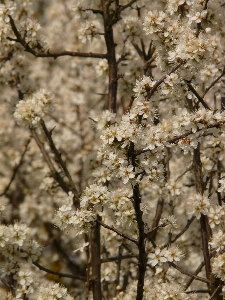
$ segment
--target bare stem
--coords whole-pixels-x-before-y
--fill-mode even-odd
[[[45,160],[46,161],[51,173],[51,175],[58,183],[61,188],[67,193],[71,190],[68,184],[67,184],[56,170],[53,164],[51,159],[45,149],[44,146],[43,142],[40,139],[34,128],[30,128],[31,133],[41,152],[42,153]]]
[[[82,57],[96,58],[105,59],[103,58],[107,59],[107,54],[93,53],[92,52],[88,53],[81,52],[67,51],[65,50],[57,52],[52,51],[48,50],[47,53],[41,52],[39,52],[31,48],[27,42],[26,42],[24,37],[20,34],[12,17],[9,14],[10,24],[12,29],[16,37],[16,39],[8,37],[9,40],[14,41],[19,43],[23,46],[25,51],[30,53],[37,58],[38,57],[54,58],[55,59],[62,56]]]
[[[33,264],[41,270],[46,272],[47,273],[55,275],[61,278],[61,277],[65,277],[75,279],[80,280],[85,282],[86,280],[86,278],[82,276],[70,274],[58,272],[50,270],[42,266],[38,263],[37,262],[33,262]]]
[[[192,272],[187,271],[182,268],[178,266],[174,263],[173,262],[169,262],[169,265],[173,267],[179,271],[183,274],[187,275],[188,276],[189,276],[194,279],[205,283],[209,283],[209,280],[202,277],[197,276],[197,275],[190,273]]]
[[[164,81],[167,77],[169,75],[175,72],[184,64],[185,64],[186,61],[182,60],[180,61],[182,62],[180,62],[172,68],[172,70],[170,71],[155,83],[155,84],[148,93],[148,99],[152,98],[151,97],[157,89]]]
[[[115,228],[113,227],[115,226],[110,226],[106,224],[99,220],[96,220],[97,222],[98,223],[105,228],[106,228],[117,233],[117,234],[130,241],[136,244],[137,246],[138,240],[133,238],[132,237],[125,234],[124,234],[120,231]]]
[[[195,95],[198,100],[204,107],[205,108],[209,110],[211,110],[210,108],[204,100],[198,93],[195,89],[191,84],[190,82],[185,81],[190,91]]]
[[[100,223],[100,218],[98,215],[97,218],[98,222],[96,222],[95,226],[92,227],[90,237],[91,253],[91,257],[92,277],[92,281],[93,299],[96,300],[102,300],[101,281],[101,261],[100,256],[101,258],[101,252],[100,248],[101,246],[100,241],[101,243],[100,234],[100,226],[99,221]]]
[[[108,109],[115,113],[116,112],[117,90],[117,84],[118,76],[117,71],[116,50],[115,52],[116,45],[114,41],[113,30],[113,26],[115,22],[115,21],[112,17],[110,10],[110,4],[109,2],[105,0],[101,0],[102,8],[103,12],[104,30],[104,35],[107,51],[107,56],[109,72],[108,87]]]
[[[41,120],[41,125],[46,137],[48,141],[52,151],[54,154],[56,158],[57,163],[60,165],[65,174],[68,179],[71,186],[71,190],[74,194],[77,201],[78,199],[78,192],[73,181],[71,176],[65,163],[62,159],[61,155],[57,149],[52,138],[52,131],[49,131],[46,126],[44,120]]]
[[[29,145],[31,141],[31,138],[30,138],[26,141],[25,146],[25,148],[23,152],[22,153],[20,160],[16,167],[14,169],[11,177],[9,182],[4,190],[4,192],[0,194],[0,197],[6,194],[15,178],[16,175],[23,162],[24,157],[27,151]]]

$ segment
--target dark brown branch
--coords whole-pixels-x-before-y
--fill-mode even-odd
[[[171,242],[174,243],[179,237],[183,235],[183,234],[190,226],[193,221],[194,221],[195,217],[196,216],[192,216],[192,218],[188,220],[187,224],[186,225],[183,229],[184,230],[180,230],[182,231],[176,235],[172,240]]]
[[[58,272],[53,271],[46,268],[42,266],[38,263],[37,262],[33,262],[33,264],[41,270],[46,272],[47,273],[55,275],[61,278],[62,277],[72,278],[75,279],[80,280],[85,282],[86,280],[86,278],[82,276],[70,274]]]
[[[195,36],[196,35],[197,38],[199,36],[201,28],[202,28],[202,21],[199,23],[197,23],[197,28]],[[207,8],[207,7],[209,0],[205,0],[204,7],[203,6],[203,11],[208,9]]]
[[[168,223],[164,223],[162,224],[157,226],[153,228],[144,234],[146,234],[146,237],[147,235],[152,233],[156,231],[160,228],[165,227],[169,224]]]
[[[143,298],[144,286],[145,275],[147,263],[147,255],[145,247],[145,225],[142,217],[143,213],[140,206],[141,204],[141,197],[138,183],[137,182],[133,188],[133,197],[134,201],[133,203],[136,216],[136,218],[138,229],[138,233],[139,237],[138,240],[138,244],[137,244],[139,252],[138,257],[138,276],[137,291],[137,295],[136,300],[142,300]],[[132,162],[133,166],[135,166],[134,157],[134,148],[132,151]]]
[[[104,223],[99,220],[96,220],[97,224],[98,223],[105,228],[106,228],[117,233],[117,234],[130,241],[136,244],[137,246],[138,240],[131,237],[125,234],[123,234],[123,233],[112,226],[110,226]]]
[[[146,73],[149,68],[152,67],[151,65],[155,59],[156,57],[156,55],[153,56],[145,63],[144,68],[144,73]]]
[[[198,93],[191,84],[192,83],[190,83],[186,81],[185,81],[190,91],[195,95],[198,100],[204,107],[205,108],[209,110],[211,110],[210,108],[204,100]]]
[[[53,52],[49,50],[48,49],[47,53],[43,53],[37,52],[31,53],[30,51],[26,51],[34,55],[36,57],[42,57],[47,58],[47,57],[56,59],[57,58],[63,56],[80,57],[92,58],[107,59],[107,54],[96,53],[88,52],[90,53],[80,52],[69,51],[65,50],[57,52]]]
[[[50,147],[56,158],[57,163],[60,165],[65,174],[68,179],[71,186],[71,191],[72,191],[74,195],[76,200],[78,199],[78,192],[73,181],[71,176],[65,163],[62,159],[61,155],[58,151],[53,141],[52,136],[52,131],[49,132],[45,124],[44,120],[41,120],[41,125],[47,139],[49,143]]]
[[[187,291],[184,293],[189,294],[202,293],[209,293],[209,290],[190,290],[192,291]]]
[[[200,221],[201,231],[202,245],[202,249],[204,258],[206,275],[206,276],[209,281],[211,274],[210,256],[209,249],[209,240],[211,236],[207,215],[205,215],[201,214]],[[193,161],[193,170],[195,178],[196,192],[202,195],[203,195],[204,191],[204,186],[202,170],[202,165],[200,155],[200,142],[195,150],[194,148]],[[209,283],[208,286],[210,290],[210,287],[211,283]]]
[[[219,294],[218,296],[218,291],[219,293],[222,292],[222,286],[225,284],[222,283],[218,285],[216,289],[215,289],[213,293],[209,299],[209,300],[218,299],[222,299],[220,300],[224,299],[223,296],[224,295]],[[217,297],[215,297],[216,295],[217,293]],[[218,297],[220,298],[217,298]]]
[[[202,263],[201,261],[201,263],[193,274],[196,275],[201,271],[205,264],[204,260]],[[188,289],[188,288],[191,284],[193,282],[194,278],[191,278],[187,283],[185,286],[184,290]]]
[[[185,60],[181,60],[178,64],[173,67],[171,71],[170,71],[159,80],[155,83],[155,84],[150,90],[148,93],[148,99],[152,98],[151,97],[157,89],[164,81],[167,77],[169,75],[175,72],[184,64],[187,62]]]
[[[174,262],[169,262],[169,265],[173,267],[179,271],[183,274],[184,274],[192,278],[194,279],[192,280],[197,280],[208,284],[209,283],[208,279],[206,279],[202,277],[200,277],[191,273],[192,272],[187,271],[173,263]]]
[[[123,255],[119,256],[111,257],[105,259],[101,259],[101,263],[111,262],[125,259],[134,258],[138,258],[138,257],[137,255],[133,255],[127,254],[129,255]]]
[[[189,131],[185,133],[168,140],[164,143],[168,143],[172,144],[179,141],[179,140],[188,136],[194,133],[191,131]],[[207,126],[204,128],[199,129],[199,128],[195,131],[198,132],[209,129],[214,128],[218,128],[224,123],[225,123],[225,121],[223,122],[218,122],[214,124],[211,124]],[[152,150],[147,149],[143,150],[145,149],[140,149],[135,151],[135,155],[139,155],[143,153],[145,153]],[[156,146],[155,150],[157,148]]]
[[[64,191],[67,193],[71,190],[68,185],[69,184],[65,183],[63,179],[60,175],[56,170],[51,160],[51,159],[45,149],[44,146],[43,142],[41,141],[34,128],[30,128],[31,133],[41,152],[50,170],[51,174],[51,175],[57,182],[62,189]]]
[[[137,0],[133,0],[131,1],[127,4],[120,7],[120,11],[122,11],[129,7],[136,2],[137,2]]]
[[[81,57],[98,58],[103,59],[103,58],[107,59],[107,54],[95,53],[89,52],[91,53],[78,52],[70,51],[62,50],[64,51],[54,52],[53,52],[49,50],[46,52],[48,53],[38,52],[33,49],[32,49],[19,32],[12,17],[9,14],[10,24],[14,33],[16,37],[16,39],[15,39],[8,37],[9,40],[14,41],[19,43],[24,47],[25,51],[30,53],[36,57],[47,57],[56,59],[57,58],[63,56]]]
[[[116,54],[116,50],[115,52],[116,45],[114,41],[113,30],[113,26],[115,22],[119,19],[119,16],[113,20],[110,10],[110,4],[107,2],[109,1],[101,0],[102,9],[103,11],[104,31],[105,45],[106,43],[107,53],[108,66],[109,72],[108,70],[109,75],[108,82],[108,109],[113,112],[116,113],[117,91],[118,71],[117,67]]]
[[[154,241],[156,237],[157,233],[157,229],[159,228],[159,224],[163,211],[164,203],[164,199],[159,199],[157,205],[155,214],[152,225],[152,232],[151,232],[149,237],[151,241]]]
[[[30,138],[26,141],[25,146],[25,148],[22,154],[19,162],[15,168],[14,169],[11,177],[9,182],[4,190],[4,192],[0,194],[0,197],[6,194],[10,187],[13,181],[14,180],[17,173],[23,162],[24,157],[27,151],[29,145],[31,141],[31,138]]]
[[[92,275],[91,280],[92,278],[92,283],[93,299],[96,300],[101,300],[102,298],[101,283],[101,258],[100,260],[101,254],[101,245],[100,226],[101,218],[98,214],[97,219],[95,224],[91,229],[90,237],[91,253],[91,261]]]
[[[224,68],[220,76],[215,79],[209,86],[210,87],[207,87],[204,93],[203,98],[209,90],[224,76],[225,72],[225,68]]]

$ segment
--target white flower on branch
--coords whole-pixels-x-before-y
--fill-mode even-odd
[[[26,98],[26,100],[20,100],[18,104],[16,105],[16,109],[14,115],[14,116],[16,120],[19,125],[23,125],[31,127],[37,127],[38,124],[45,114],[47,112],[53,107],[53,99],[51,94],[44,90],[41,90]]]
[[[212,259],[212,271],[216,276],[217,277],[221,279],[223,282],[225,279],[225,253],[221,254],[220,254],[216,257]]]
[[[190,14],[187,14],[188,19],[189,17],[190,23],[193,21],[196,23],[198,23],[202,22],[202,20],[206,17],[207,11],[208,10],[204,10],[200,12],[194,12]]]
[[[62,286],[58,283],[52,284],[54,283],[50,283],[47,285],[40,286],[38,293],[37,300],[47,300],[45,299],[54,300],[73,300],[73,296],[72,298],[68,293],[66,288]]]
[[[191,197],[190,196],[188,200],[189,212],[190,214],[196,216],[197,219],[199,219],[201,215],[201,214],[206,215],[209,213],[210,203],[210,202],[209,198],[205,195],[201,195],[196,193],[197,194],[193,194]]]
[[[159,264],[159,265],[168,261],[168,259],[166,257],[166,249],[160,250],[160,248],[155,248],[154,251],[154,253],[149,253],[148,255],[148,259],[150,263],[153,267]]]
[[[216,252],[218,252],[223,251],[225,248],[225,236],[223,231],[221,230],[218,231],[213,234],[213,237],[209,243],[214,250],[215,248]]]

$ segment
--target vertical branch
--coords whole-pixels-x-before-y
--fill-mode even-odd
[[[51,174],[51,175],[57,182],[62,189],[64,191],[67,193],[71,190],[69,186],[64,180],[59,173],[55,168],[49,155],[45,149],[44,146],[44,144],[40,139],[34,128],[30,128],[31,135],[32,135],[40,150],[50,170]]]
[[[113,17],[115,17],[114,14],[110,13],[110,2],[105,0],[101,0],[102,8],[103,12],[104,30],[104,35],[107,51],[107,56],[109,73],[108,86],[108,109],[113,112],[115,113],[116,111],[117,86],[117,70],[116,53],[115,49],[116,45],[114,42],[113,31],[113,25],[115,21]]]
[[[101,300],[102,298],[101,285],[101,269],[100,250],[100,226],[101,226],[97,221],[93,227],[92,227],[90,236],[91,252],[91,257],[92,277],[92,284],[93,296],[93,300]],[[100,221],[100,215],[96,218]]]
[[[143,213],[141,209],[141,198],[139,186],[139,183],[135,183],[133,187],[133,204],[135,212],[138,229],[138,235],[139,235],[137,244],[139,253],[138,256],[138,274],[137,293],[136,300],[142,300],[143,298],[144,286],[144,282],[147,263],[147,256],[145,246],[145,226],[142,217]],[[129,151],[133,167],[135,168],[136,164],[135,159],[136,158],[134,152],[135,154],[134,144],[132,143],[131,142]]]
[[[210,236],[209,235],[209,231],[207,228],[209,227],[208,220],[207,216],[202,214],[201,215],[200,219],[201,231],[202,243],[203,253],[205,265],[206,275],[207,279],[211,278],[210,277],[211,271],[210,261],[209,246],[208,244]],[[203,179],[202,170],[202,166],[200,156],[200,144],[198,144],[198,148],[194,149],[193,161],[193,166],[194,174],[195,178],[196,192],[202,195],[203,195],[204,191]]]
[[[139,235],[138,244],[138,248],[139,252],[138,257],[138,278],[137,291],[137,295],[136,300],[143,300],[144,282],[146,269],[147,261],[147,257],[145,247],[145,240],[144,223],[142,219],[142,214],[143,214],[140,207],[141,202],[141,198],[140,194],[139,185],[137,182],[133,188],[133,192],[134,206],[138,228]]]
[[[211,271],[210,257],[209,248],[209,240],[212,236],[211,229],[209,225],[208,219],[207,215],[205,215],[201,214],[200,221],[201,230],[202,244],[203,253],[205,266],[206,276],[208,280],[209,278],[209,285],[208,285],[210,292],[212,295],[220,283],[219,280],[214,278]],[[204,187],[202,171],[202,166],[200,156],[200,144],[198,144],[198,148],[194,149],[193,162],[193,167],[195,178],[196,191],[202,195],[203,195],[204,191]],[[222,290],[220,287],[213,297],[213,299],[222,299],[220,294]]]
[[[152,227],[152,228],[156,228],[159,224],[159,222],[161,218],[163,212],[164,200],[165,199],[159,199],[157,205],[156,212],[153,220]],[[154,230],[149,236],[151,241],[152,239],[154,242],[157,234],[157,230]]]
[[[90,249],[89,245],[88,245],[85,250],[86,254],[87,261],[86,266],[86,300],[90,299],[89,298],[90,282]],[[89,235],[85,234],[85,241],[87,244],[88,240],[88,236]]]

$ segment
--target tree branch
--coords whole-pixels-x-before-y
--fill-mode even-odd
[[[180,62],[172,68],[172,70],[170,71],[159,80],[155,83],[155,85],[149,90],[147,95],[149,100],[151,97],[157,89],[164,81],[167,77],[169,75],[173,73],[178,69],[184,64],[187,62],[185,60],[181,60],[181,62]]]
[[[196,97],[199,101],[204,107],[205,108],[209,110],[211,110],[210,108],[200,95],[198,93],[191,84],[192,83],[190,83],[185,80],[186,83],[189,89]]]
[[[225,72],[225,68],[224,68],[220,76],[215,79],[206,89],[203,96],[203,98],[213,86],[224,76]]]
[[[138,240],[131,237],[125,234],[123,234],[123,233],[112,226],[110,226],[106,224],[99,220],[96,220],[97,224],[98,223],[105,228],[106,228],[117,233],[117,234],[130,241],[136,244],[137,246]]]
[[[181,273],[186,275],[194,279],[208,284],[209,282],[209,280],[202,277],[197,276],[188,271],[187,271],[173,263],[174,262],[168,262],[170,266],[174,267],[176,269],[181,272]]]
[[[127,4],[120,7],[120,11],[122,11],[129,7],[136,2],[137,2],[137,0],[133,0],[131,1]]]
[[[6,194],[10,187],[13,181],[14,180],[17,173],[23,162],[24,157],[28,149],[28,147],[31,141],[31,138],[30,138],[26,141],[25,146],[25,148],[22,154],[19,162],[15,168],[14,169],[11,177],[9,182],[4,190],[5,191],[0,194],[0,197]]]
[[[165,143],[169,143],[172,144],[179,141],[179,140],[188,136],[194,133],[191,131],[189,131],[185,133],[175,137],[166,141]],[[218,122],[214,124],[211,124],[207,126],[204,128],[199,129],[199,128],[195,131],[198,132],[208,129],[221,127],[220,126],[225,123],[225,121],[222,122]],[[145,149],[138,149],[140,150],[136,150],[135,153],[136,156],[149,151],[153,151],[148,149],[143,150]],[[154,150],[158,148],[156,146],[156,148]]]
[[[113,30],[113,25],[115,21],[112,17],[111,14],[109,4],[106,0],[101,0],[102,9],[103,11],[104,31],[105,45],[106,43],[107,53],[108,66],[109,72],[108,70],[109,75],[108,82],[108,109],[113,112],[116,113],[117,91],[118,71],[117,67],[116,54],[116,50],[115,52],[116,45],[114,41]]]
[[[63,56],[81,57],[98,58],[103,59],[103,58],[107,59],[107,54],[94,53],[90,52],[90,53],[79,52],[69,51],[65,50],[57,52],[53,52],[49,50],[46,52],[48,53],[38,52],[33,49],[32,49],[19,32],[12,17],[9,14],[10,24],[12,29],[16,37],[16,39],[15,39],[8,37],[9,40],[14,41],[19,43],[24,47],[25,51],[30,53],[37,58],[38,57],[47,57],[56,59],[57,58]]]
[[[192,216],[192,218],[188,220],[187,224],[186,225],[180,232],[180,233],[177,234],[171,241],[171,243],[174,243],[178,238],[179,240],[180,235],[181,237],[185,231],[187,231],[190,226],[195,219],[195,216]]]
[[[62,159],[61,155],[58,151],[53,141],[52,136],[52,131],[49,132],[45,124],[44,120],[43,121],[42,119],[40,123],[51,148],[51,149],[54,154],[56,158],[57,163],[60,165],[65,174],[68,179],[71,186],[71,190],[74,194],[75,199],[78,200],[78,192],[73,181],[71,176],[65,163]]]
[[[51,173],[51,175],[58,183],[61,188],[67,193],[72,190],[70,188],[67,183],[65,183],[63,179],[60,175],[56,170],[49,156],[44,147],[44,145],[39,138],[39,137],[36,132],[34,128],[30,128],[31,133],[39,148],[44,157],[45,161],[46,161]]]
[[[90,238],[91,252],[91,259],[92,277],[92,281],[93,299],[96,300],[101,300],[102,298],[101,283],[101,258],[100,260],[101,254],[101,241],[100,230],[101,218],[98,214],[95,225],[91,228]]]
[[[75,279],[80,280],[85,282],[86,280],[86,278],[82,276],[70,274],[63,273],[50,270],[42,266],[36,261],[37,262],[33,262],[33,264],[41,270],[46,272],[47,273],[55,275],[61,278],[62,277],[72,278]]]
[[[119,256],[111,257],[105,259],[101,259],[101,263],[111,262],[125,259],[134,258],[138,258],[138,257],[137,255],[133,255],[129,254],[127,255],[123,255]]]

